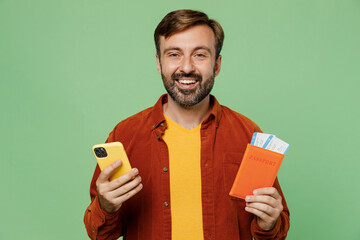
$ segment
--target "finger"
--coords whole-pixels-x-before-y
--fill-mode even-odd
[[[116,160],[108,166],[102,170],[99,176],[97,181],[100,183],[108,181],[112,174],[116,171],[118,167],[120,167],[122,163],[121,160]]]
[[[277,212],[276,209],[269,205],[263,203],[259,203],[258,202],[254,203],[247,203],[246,206],[247,207],[255,209],[264,213],[269,216],[273,216],[276,215]]]
[[[119,196],[123,195],[137,187],[141,182],[141,178],[142,177],[138,176],[137,177],[118,188],[113,190],[111,193],[115,198],[119,197]]]
[[[258,209],[250,207],[245,207],[245,210],[250,213],[254,214],[257,218],[257,222],[258,224],[263,230],[268,231],[272,229],[275,225],[278,218],[278,216],[271,216],[262,211],[261,211]]]
[[[117,204],[121,204],[129,199],[135,195],[143,188],[143,184],[139,183],[141,184],[139,184],[134,188],[126,193],[120,196],[116,199]]]
[[[109,185],[109,191],[114,190],[120,187],[126,183],[130,181],[138,175],[139,173],[138,169],[134,168],[127,173],[111,181]]]
[[[277,207],[280,203],[280,201],[271,196],[267,195],[253,195],[251,196],[246,196],[245,201],[248,203],[252,203],[256,202],[259,203],[263,203],[269,205],[273,207]]]
[[[272,218],[270,217],[271,216],[262,211],[256,208],[250,207],[245,207],[245,211],[246,211],[253,214],[258,217],[267,222],[270,221],[271,221]]]
[[[269,195],[275,198],[276,199],[281,199],[281,195],[279,193],[276,188],[272,187],[267,187],[265,188],[260,188],[253,191],[253,194],[256,195]]]

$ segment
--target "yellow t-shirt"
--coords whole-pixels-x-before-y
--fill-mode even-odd
[[[163,137],[163,138],[167,145],[169,153],[170,194],[172,229],[172,240],[183,239],[203,239],[202,203],[201,198],[201,182],[200,153],[201,144],[200,131],[201,125],[198,126],[190,130],[182,127],[165,116],[166,121],[168,126]]]

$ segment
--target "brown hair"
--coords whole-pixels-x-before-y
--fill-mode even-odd
[[[160,58],[160,36],[164,36],[166,38],[170,37],[174,33],[182,31],[194,26],[199,25],[206,25],[210,27],[214,33],[215,37],[215,41],[216,59],[217,59],[221,51],[223,43],[224,37],[224,33],[222,28],[220,24],[216,21],[212,19],[209,19],[205,13],[198,11],[186,9],[181,10],[173,11],[166,15],[158,25],[154,33],[154,37],[156,48],[157,54]]]

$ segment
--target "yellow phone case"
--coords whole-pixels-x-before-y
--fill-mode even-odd
[[[113,162],[117,160],[121,160],[122,164],[114,174],[110,177],[110,181],[119,177],[120,176],[125,174],[131,170],[131,166],[122,143],[118,142],[113,142],[111,143],[107,143],[94,145],[92,149],[99,166],[102,171],[105,168]],[[103,149],[105,149],[107,154],[107,156],[98,157],[94,150],[98,148],[99,148],[97,151],[101,150],[101,153],[103,153]]]

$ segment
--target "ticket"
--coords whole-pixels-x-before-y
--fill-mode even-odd
[[[276,137],[273,137],[269,142],[264,148],[269,150],[284,154],[285,154],[289,147],[289,144]]]
[[[270,134],[255,132],[252,137],[251,144],[259,147],[273,151],[280,153],[285,154],[289,147],[289,144],[273,135],[274,134]]]
[[[259,147],[264,147],[264,145],[269,138],[270,137],[274,135],[263,133],[255,132],[253,135],[252,139],[251,144]]]

